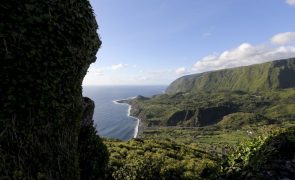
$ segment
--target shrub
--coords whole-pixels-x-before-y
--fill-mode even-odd
[[[227,164],[224,170],[225,173],[228,178],[238,178],[259,179],[263,178],[268,179],[292,179],[294,175],[295,171],[295,128],[292,127],[285,130],[277,131],[273,132],[268,135],[263,137],[259,137],[251,141],[249,141],[241,145],[235,150],[233,154],[228,157]]]

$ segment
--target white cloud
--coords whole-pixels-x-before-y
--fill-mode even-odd
[[[131,84],[166,84],[173,81],[180,76],[189,73],[199,73],[203,72],[248,65],[261,63],[273,60],[295,57],[295,44],[290,44],[290,34],[291,32],[288,33],[281,33],[276,35],[271,38],[271,42],[263,45],[252,45],[249,43],[243,43],[237,47],[225,51],[220,53],[216,53],[203,57],[190,68],[181,67],[173,69],[138,69],[131,71],[117,71],[123,68],[138,68],[138,66],[131,64],[127,65],[122,63],[98,68],[92,65],[83,81],[83,85],[89,85],[126,84],[124,85]]]
[[[114,77],[115,75],[110,75],[110,71],[117,71],[117,70],[128,67],[128,65],[126,64],[115,64],[110,66],[100,67],[99,68],[94,66],[94,64],[92,64],[90,68],[89,67],[88,72],[84,78],[83,83],[83,85],[92,85],[105,84],[103,85],[110,84],[117,84],[124,83],[126,78],[124,80],[124,78],[120,76],[118,77]],[[112,74],[115,73],[113,72],[112,72]]]
[[[188,70],[184,67],[181,67],[177,69],[176,68],[175,73],[178,75],[182,75],[186,73],[187,71]]]
[[[282,45],[290,44],[295,42],[295,32],[283,32],[285,33],[280,33],[276,35],[271,38],[271,41],[273,44]],[[294,1],[295,3],[295,0]]]
[[[295,0],[286,0],[286,3],[290,5],[295,5]]]
[[[96,75],[102,76],[104,72],[104,69],[102,68],[94,68],[92,67],[88,69],[88,73]]]
[[[112,65],[111,68],[113,70],[118,70],[124,68],[128,66],[127,64],[114,64],[116,65]]]
[[[98,79],[103,78],[103,79],[105,78],[104,75],[104,70],[106,69],[102,68],[90,67],[88,70],[88,72],[84,78],[83,83],[83,85],[96,85]]]
[[[295,46],[284,46],[274,47],[263,45],[254,46],[248,43],[244,43],[236,48],[229,50],[222,52],[224,53],[210,55],[205,57],[198,61],[193,65],[192,71],[197,73],[234,67],[244,66],[248,65],[261,63],[273,60],[295,57]]]

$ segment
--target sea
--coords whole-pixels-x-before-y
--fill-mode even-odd
[[[127,99],[141,95],[146,97],[150,97],[157,94],[163,94],[167,86],[158,86],[83,86],[83,95],[92,99],[95,103],[95,109],[93,118],[98,134],[103,137],[112,138],[123,140],[129,140],[136,136],[138,123],[138,119],[133,117],[129,116],[130,106],[127,104],[120,104],[116,103],[116,100]]]

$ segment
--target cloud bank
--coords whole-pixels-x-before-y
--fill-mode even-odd
[[[276,35],[271,38],[271,42],[274,44],[281,45],[291,44],[295,42],[295,32],[287,32],[283,33],[280,33]],[[295,3],[295,0],[294,1]]]
[[[295,5],[295,0],[286,0],[286,3],[290,5]]]
[[[143,70],[136,70],[138,69],[137,65],[130,65],[121,63],[97,68],[92,66],[86,76],[83,83],[85,85],[110,84],[165,84],[161,82],[170,82],[181,76],[187,74],[198,73],[242,66],[261,63],[269,61],[288,58],[295,57],[295,32],[284,32],[275,35],[269,39],[269,42],[259,45],[252,44],[245,42],[234,48],[226,50],[222,52],[208,55],[200,59],[190,67],[181,66],[174,69],[161,69],[153,70],[149,69]],[[122,71],[127,69],[129,71]]]
[[[270,44],[264,45],[252,45],[248,43],[243,43],[237,47],[223,52],[219,54],[214,54],[204,57],[195,63],[192,68],[192,73],[199,73],[203,72],[216,70],[236,67],[249,65],[253,64],[257,64],[269,61],[288,58],[295,57],[295,46],[287,46],[284,44],[288,44],[294,41],[293,38],[295,39],[295,32],[289,32],[285,33],[281,33],[276,35],[271,38],[271,43],[282,46],[271,46]]]
[[[182,75],[186,73],[187,73],[187,71],[185,67],[181,67],[177,69],[176,68],[175,73],[178,75]]]

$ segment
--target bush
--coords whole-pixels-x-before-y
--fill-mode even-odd
[[[235,150],[233,154],[229,156],[226,167],[224,169],[225,174],[228,178],[259,179],[263,178],[268,179],[293,179],[295,172],[295,127],[292,127],[285,130],[278,131],[274,132],[267,136],[257,138],[241,145]]]
[[[123,142],[110,140],[106,140],[105,142],[110,152],[110,159],[108,167],[108,179],[132,179],[163,180],[167,179],[171,180],[176,179],[193,179],[191,180],[213,177],[211,174],[215,175],[216,163],[211,156],[202,151],[202,153],[195,149],[182,145],[170,140],[140,140],[136,139],[128,142]],[[128,149],[124,153],[120,153],[123,149]]]

